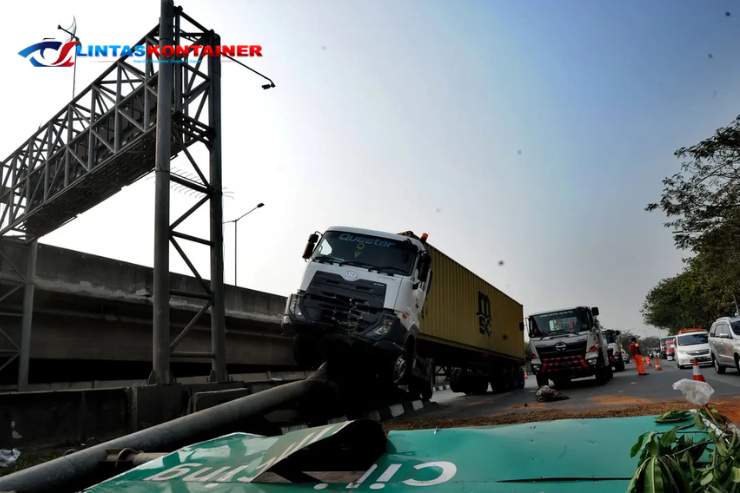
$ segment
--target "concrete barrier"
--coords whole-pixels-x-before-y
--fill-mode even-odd
[[[130,420],[130,389],[122,388],[102,389],[41,392],[6,393],[0,394],[0,448],[15,448],[29,446],[39,446],[68,443],[78,445],[91,438],[106,439],[129,432]]]
[[[217,384],[206,383],[178,384],[166,386],[139,386],[120,388],[63,390],[32,392],[14,392],[0,393],[0,448],[38,447],[64,445],[77,446],[89,439],[104,440],[141,430],[185,415],[192,411],[202,410],[252,393],[256,393],[289,382],[272,380],[268,381],[236,382]]]

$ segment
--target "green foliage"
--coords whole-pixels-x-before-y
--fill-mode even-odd
[[[708,328],[717,317],[733,315],[736,308],[735,299],[740,300],[740,233],[740,116],[728,126],[718,129],[713,136],[691,147],[678,149],[674,155],[684,160],[678,173],[663,180],[664,188],[659,202],[648,204],[646,211],[662,210],[670,220],[663,225],[672,229],[675,243],[680,249],[690,249],[695,256],[685,261],[686,267],[677,276],[663,280],[647,294],[642,311],[645,324],[667,329],[672,335],[682,328],[697,327]]]
[[[707,418],[723,426],[728,423],[727,419],[714,409],[709,413],[706,409],[702,409],[694,414],[692,423],[676,426],[666,433],[649,432],[640,436],[630,452],[631,458],[640,454],[638,467],[628,487],[628,493],[740,493],[740,440],[735,432],[717,432],[713,428],[705,426],[703,418]],[[657,422],[677,422],[686,421],[692,417],[688,411],[671,411],[657,418]],[[693,426],[702,433],[680,432]],[[704,453],[708,453],[708,460],[702,461]]]
[[[664,188],[659,202],[648,204],[646,211],[662,210],[670,220],[664,225],[674,230],[674,239],[679,249],[693,248],[702,240],[704,236],[728,225],[734,228],[740,227],[740,216],[736,213],[740,207],[740,116],[728,126],[717,130],[713,136],[691,147],[678,149],[674,154],[680,159],[685,159],[678,173],[663,180]]]
[[[685,328],[699,327],[708,328],[717,318],[734,314],[734,304],[731,286],[726,280],[719,266],[715,266],[705,253],[701,253],[695,257],[686,261],[686,268],[678,275],[672,278],[663,280],[647,294],[642,310],[643,319],[646,324],[665,329],[672,335]]]
[[[529,341],[525,341],[525,360],[527,361],[531,361],[532,357],[531,356],[531,348],[530,343]]]

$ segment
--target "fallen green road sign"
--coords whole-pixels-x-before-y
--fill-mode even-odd
[[[237,433],[190,446],[149,462],[87,490],[91,493],[281,493],[322,490],[333,491],[435,492],[488,493],[612,493],[624,493],[638,465],[638,458],[630,458],[630,450],[640,434],[650,431],[665,432],[673,429],[674,424],[656,424],[654,415],[646,417],[550,421],[507,426],[392,432],[386,437],[380,424],[369,420],[353,421],[292,432],[280,437],[266,437]],[[683,433],[702,433],[694,428],[686,428]]]

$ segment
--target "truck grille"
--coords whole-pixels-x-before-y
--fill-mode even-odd
[[[303,308],[309,320],[313,323],[332,325],[360,331],[368,329],[378,324],[379,319],[382,315],[386,289],[385,284],[364,280],[351,282],[345,281],[340,275],[323,272],[317,272],[314,277],[304,296]]]
[[[560,351],[556,349],[555,345],[543,347],[539,347],[535,346],[537,353],[542,360],[552,358],[560,358],[572,356],[585,356],[587,345],[587,341],[572,342],[560,341],[565,343],[566,346],[564,350]]]
[[[555,357],[542,360],[543,365],[542,370],[543,373],[555,372],[559,371],[580,370],[588,369],[588,365],[582,355],[575,356]]]

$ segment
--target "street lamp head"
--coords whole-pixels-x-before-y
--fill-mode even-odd
[[[259,203],[258,205],[257,203],[257,208],[260,208],[264,206],[264,203]]]
[[[267,89],[273,88],[275,87],[274,83],[269,83],[271,84],[266,84],[262,85],[262,88],[265,90],[269,90]]]

